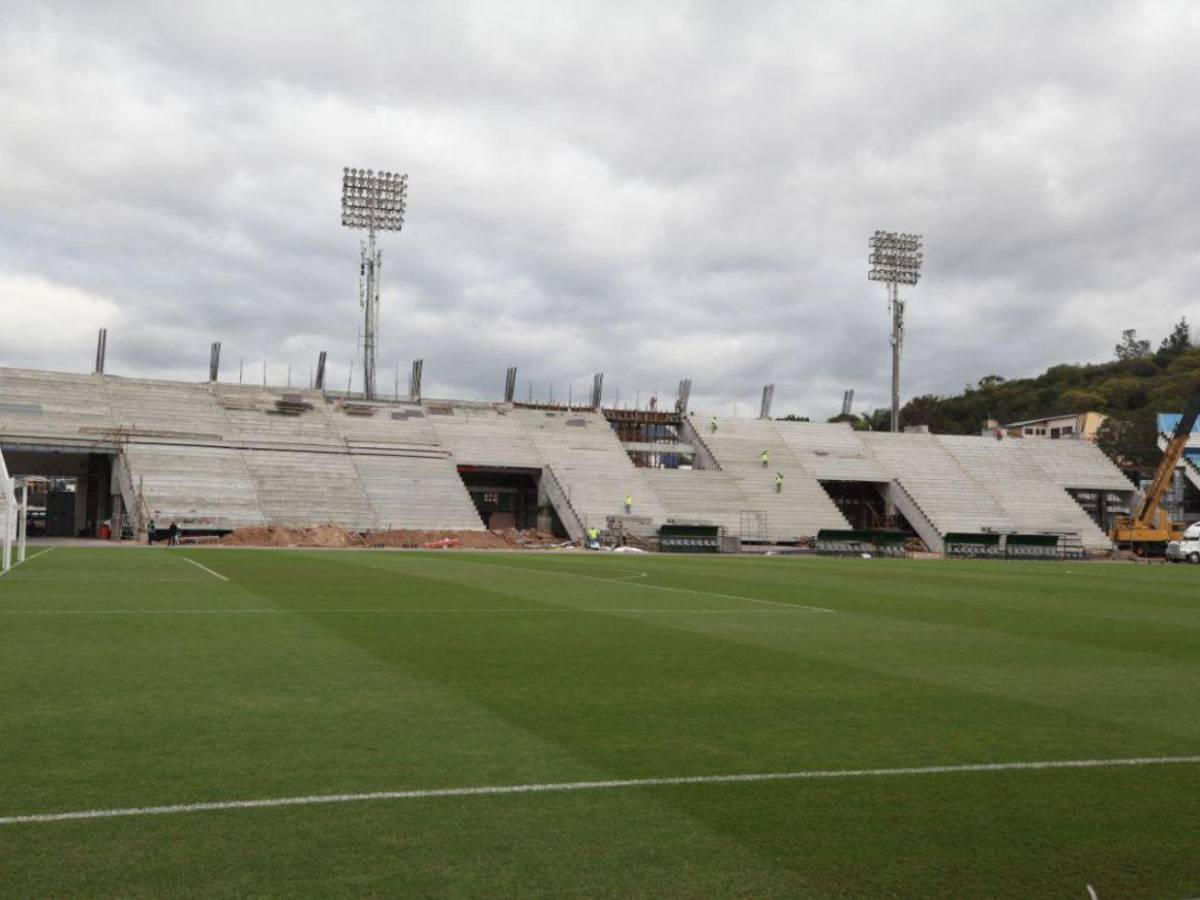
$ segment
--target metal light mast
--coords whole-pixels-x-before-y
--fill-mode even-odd
[[[916,285],[919,279],[922,260],[922,236],[917,234],[877,231],[869,240],[869,280],[885,282],[888,290],[889,310],[892,316],[892,387],[891,432],[899,432],[900,390],[900,359],[904,330],[904,314],[905,302],[899,298],[899,284]]]
[[[378,343],[378,317],[381,252],[375,248],[375,231],[398,231],[402,229],[407,197],[407,175],[381,171],[343,168],[342,224],[347,227],[366,230],[368,234],[366,241],[361,242],[361,255],[359,297],[364,316],[362,344],[363,354],[364,395],[368,400],[376,397],[376,359]]]

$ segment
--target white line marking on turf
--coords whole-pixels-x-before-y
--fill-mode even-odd
[[[195,566],[223,581],[230,581],[227,577],[187,557],[180,557]]]
[[[787,609],[699,609],[677,608],[251,608],[209,609],[131,609],[68,609],[0,610],[0,615],[89,615],[178,614],[315,614],[338,613],[359,614],[370,613],[393,614],[486,614],[493,613],[568,614],[575,613],[594,614],[617,613],[724,614],[785,614]]]
[[[502,569],[527,571],[542,574],[553,574],[585,579],[608,583],[627,584],[633,587],[738,600],[791,608],[791,609],[827,613],[835,613],[833,609],[801,604],[699,590],[631,582],[626,579],[612,579],[552,569],[537,569],[520,566],[503,565],[474,560],[470,560],[458,558],[447,561],[461,564],[485,566]],[[441,562],[445,557],[431,557],[412,555],[410,559]]]
[[[27,563],[52,550],[56,547],[48,547],[30,556],[27,556],[24,562]],[[11,566],[8,570],[0,571],[0,577],[16,569],[22,562],[17,562]]]
[[[0,826],[7,825],[118,817],[161,815],[195,812],[393,800],[567,792],[678,785],[717,784],[938,774],[1064,769],[1078,769],[1200,763],[1200,755],[1182,756],[996,763],[843,770],[815,770],[775,773],[692,776],[507,785],[304,796],[253,800],[202,802],[184,804],[17,815],[0,817]]]

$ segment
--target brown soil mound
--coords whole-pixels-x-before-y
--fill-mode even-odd
[[[328,523],[306,528],[289,528],[280,526],[250,527],[237,529],[223,537],[219,543],[231,546],[304,547],[333,548],[364,546],[362,537],[335,524]]]
[[[555,545],[560,542],[550,534],[532,529],[526,530],[507,529],[500,531],[444,531],[400,530],[369,532],[364,536],[367,546],[404,548],[439,547],[469,549],[506,549],[537,548]]]
[[[377,531],[359,534],[330,523],[306,528],[291,528],[279,526],[251,527],[237,529],[221,538],[219,543],[228,546],[339,548],[354,547],[402,548],[533,549],[561,545],[561,541],[550,534],[533,529],[526,530],[508,529],[500,531],[440,531],[406,530]]]

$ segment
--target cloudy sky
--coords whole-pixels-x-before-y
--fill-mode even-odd
[[[866,239],[877,227],[925,234],[926,270],[909,303],[904,395],[953,392],[985,375],[1028,376],[1061,361],[1104,361],[1125,327],[1159,340],[1182,314],[1199,321],[1200,255],[1200,5],[1193,2],[1023,2],[547,3],[71,3],[0,0],[0,365],[89,371],[98,326],[109,327],[109,372],[203,380],[212,339],[224,342],[223,378],[261,381],[264,359],[271,383],[306,382],[318,350],[330,351],[332,381],[344,384],[357,341],[358,235],[339,226],[340,176],[344,165],[408,172],[411,192],[405,231],[385,236],[380,382],[391,389],[393,365],[425,358],[425,395],[497,398],[507,365],[518,365],[520,395],[586,391],[592,372],[606,372],[606,402],[672,394],[680,377],[694,379],[693,407],[754,413],[762,384],[775,382],[775,414],[832,415],[851,386],[861,407],[887,405],[890,360],[884,287],[866,280]]]

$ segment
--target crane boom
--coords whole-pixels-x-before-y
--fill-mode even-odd
[[[1164,451],[1163,457],[1152,481],[1131,523],[1133,528],[1149,528],[1156,527],[1157,516],[1162,499],[1170,487],[1175,471],[1183,455],[1196,420],[1200,415],[1200,386],[1199,384],[1186,405],[1182,415]]]

